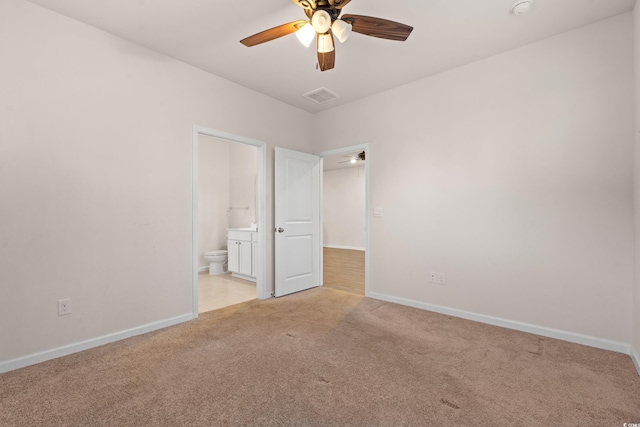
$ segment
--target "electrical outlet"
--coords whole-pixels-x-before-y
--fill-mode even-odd
[[[446,280],[445,273],[438,273],[438,283],[442,285],[444,285],[446,284]]]
[[[438,283],[438,274],[435,272],[430,272],[430,282],[433,283]]]
[[[72,310],[71,299],[60,299],[62,300],[58,300],[58,315],[60,316],[70,314],[72,313]]]

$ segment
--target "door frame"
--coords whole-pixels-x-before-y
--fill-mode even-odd
[[[323,194],[324,190],[323,163],[323,158],[338,155],[350,154],[356,151],[364,151],[366,159],[364,163],[365,171],[365,210],[364,214],[365,218],[365,296],[369,296],[370,292],[370,197],[370,162],[371,156],[368,142],[363,144],[355,145],[321,152],[316,154],[320,157],[321,162],[320,167],[320,237],[319,241],[320,249],[320,284],[323,285],[323,215]]]
[[[266,299],[271,296],[267,294],[266,285],[266,176],[267,163],[266,143],[261,141],[201,126],[194,125],[192,132],[192,315],[194,319],[198,317],[198,141],[200,135],[207,136],[230,142],[249,145],[257,148],[257,186],[256,190],[257,206],[256,205],[258,231],[257,229],[258,246],[256,287],[257,299]]]

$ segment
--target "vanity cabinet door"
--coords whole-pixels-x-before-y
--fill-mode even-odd
[[[253,276],[252,271],[252,244],[250,241],[246,242],[244,241],[239,243],[239,256],[240,260],[239,273],[246,276]]]
[[[240,242],[233,240],[228,240],[228,271],[236,273],[240,273],[240,261],[239,257],[240,249],[239,251]]]

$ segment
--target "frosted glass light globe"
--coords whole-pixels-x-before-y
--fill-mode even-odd
[[[326,33],[331,27],[332,22],[329,13],[324,10],[319,10],[314,13],[312,17],[311,24],[318,34],[322,34]]]
[[[309,47],[314,38],[315,38],[316,32],[310,23],[306,23],[306,24],[297,31],[296,30],[296,35],[298,39],[305,47]]]
[[[352,29],[352,25],[342,20],[339,19],[334,22],[332,26],[332,30],[333,34],[337,37],[340,43],[344,43],[348,38],[351,33]]]

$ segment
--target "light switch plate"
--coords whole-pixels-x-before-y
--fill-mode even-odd
[[[374,208],[373,215],[375,217],[381,217],[383,216],[383,212],[382,208]]]

